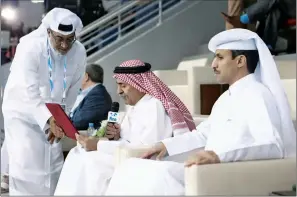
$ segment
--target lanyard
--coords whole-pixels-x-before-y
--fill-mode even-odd
[[[54,90],[53,76],[52,71],[53,73],[52,61],[50,53],[50,49],[49,44],[47,39],[47,47],[48,59],[47,64],[48,62],[49,76],[50,89],[51,95],[52,100],[53,98],[53,88]],[[66,56],[64,58],[64,63],[63,67],[64,71],[63,82],[63,92],[62,103],[64,103],[65,102],[66,94],[67,81],[66,78],[67,65]]]

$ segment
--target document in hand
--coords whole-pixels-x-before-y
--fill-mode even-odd
[[[66,136],[74,140],[76,140],[75,133],[79,134],[78,132],[66,114],[60,105],[55,103],[46,103],[46,105],[49,110],[55,119],[58,126],[60,126],[63,130]]]

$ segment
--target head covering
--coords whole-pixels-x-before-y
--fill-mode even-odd
[[[50,29],[63,35],[69,35],[75,32],[76,36],[82,30],[83,26],[81,19],[74,13],[68,10],[69,9],[59,8],[55,8],[50,11],[43,17],[41,25],[35,30],[29,34],[23,37],[22,38],[21,40],[26,38],[37,37],[47,36],[47,29],[51,28]]]
[[[286,94],[282,85],[278,70],[275,62],[269,50],[266,45],[260,37],[255,33],[245,29],[232,29],[230,30],[224,31],[214,36],[210,41],[208,46],[210,51],[214,52],[218,49],[239,50],[257,50],[259,55],[259,61],[254,74],[258,81],[259,81],[267,87],[273,95],[275,99],[281,119],[281,130],[280,135],[282,142],[284,146],[284,156],[287,157],[296,156],[296,134],[292,119],[290,113],[290,106]]]
[[[174,130],[183,129],[188,129],[191,131],[195,129],[195,125],[192,117],[190,113],[186,107],[180,99],[150,70],[151,65],[143,62],[139,60],[131,60],[123,62],[119,67],[115,67],[114,74],[115,72],[114,78],[118,79],[130,85],[135,88],[139,91],[152,96],[156,98],[161,101],[163,105],[171,120],[172,126]]]

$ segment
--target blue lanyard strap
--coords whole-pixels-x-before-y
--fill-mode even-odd
[[[51,97],[53,100],[53,91],[54,87],[53,78],[53,72],[52,61],[50,53],[49,41],[47,39],[47,46],[48,60],[47,60],[49,72],[49,79],[50,87]],[[65,102],[66,94],[67,81],[66,77],[67,67],[67,59],[65,55],[64,59],[64,63],[63,68],[64,72],[63,79],[63,88],[62,103],[64,103]]]

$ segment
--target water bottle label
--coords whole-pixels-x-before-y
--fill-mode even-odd
[[[108,115],[108,122],[112,122],[115,123],[119,121],[119,113],[117,112],[109,112]]]

